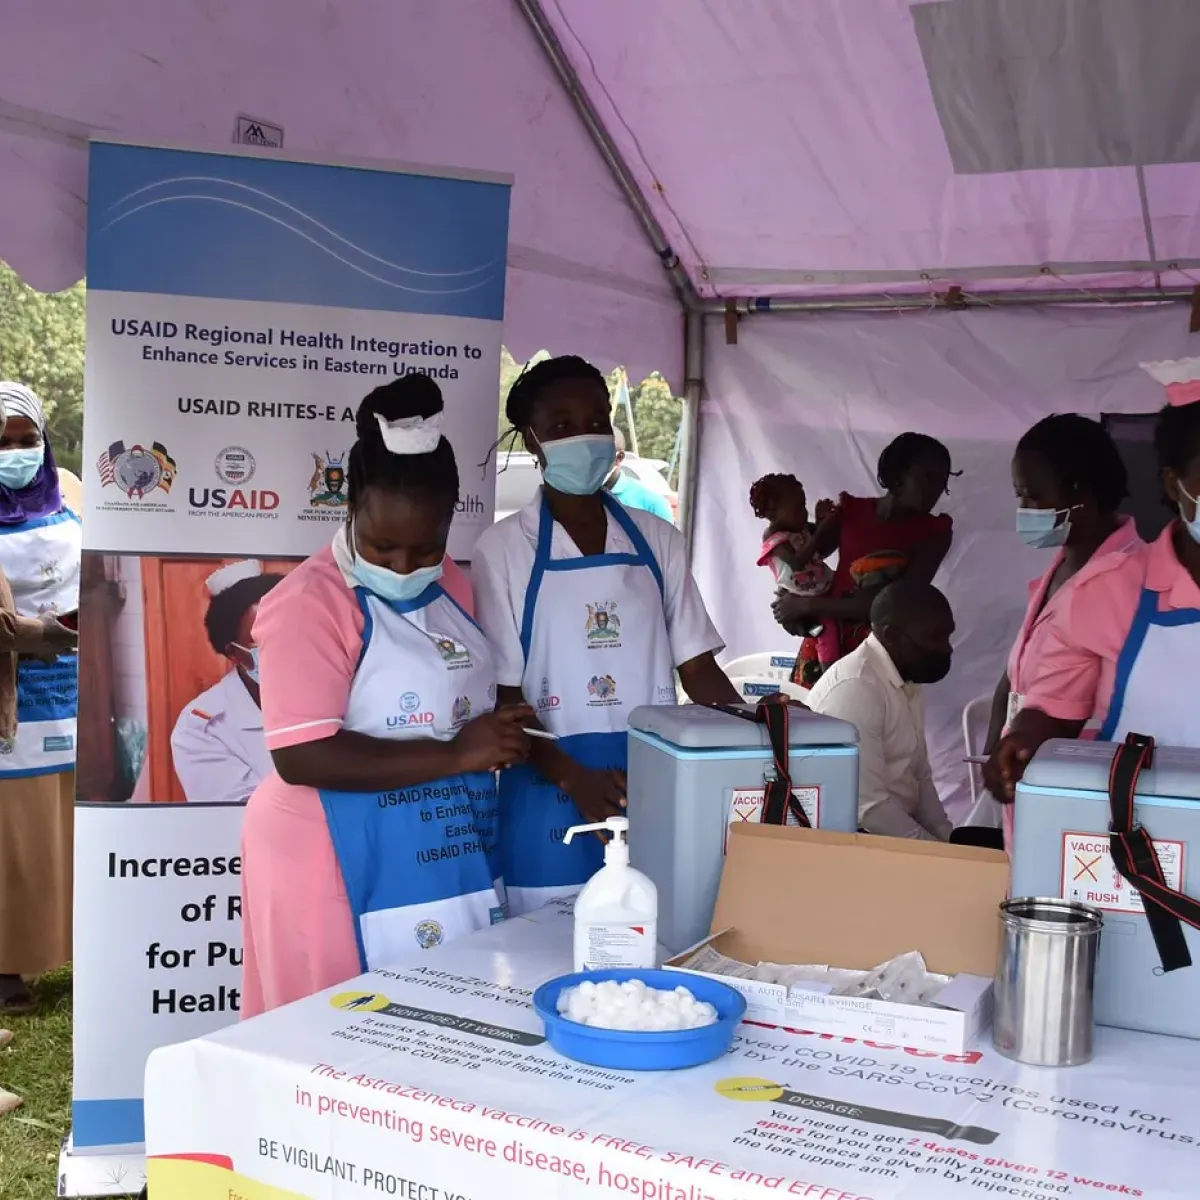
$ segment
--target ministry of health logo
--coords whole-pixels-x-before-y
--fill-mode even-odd
[[[347,505],[346,451],[339,456],[327,451],[322,455],[314,452],[311,456],[314,465],[314,469],[308,483],[309,501],[312,508],[343,508]]]

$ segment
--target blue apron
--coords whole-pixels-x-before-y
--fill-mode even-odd
[[[558,735],[560,748],[586,767],[625,770],[627,761],[627,720],[631,709],[647,704],[676,702],[674,669],[665,617],[662,573],[645,539],[627,510],[605,493],[603,499],[610,517],[608,538],[624,533],[630,550],[590,556],[563,557],[560,551],[571,547],[565,531],[555,524],[543,494],[534,564],[525,597],[520,639],[525,662],[522,690],[547,730]],[[511,913],[523,913],[583,884],[603,863],[603,847],[596,837],[577,838],[569,847],[561,843],[566,829],[584,820],[572,799],[528,765],[503,771],[500,782],[500,855]]]
[[[363,971],[392,963],[415,948],[427,949],[505,918],[504,885],[498,868],[496,782],[492,772],[457,775],[411,787],[365,793],[323,790],[318,791],[351,908]],[[389,603],[360,588],[355,591],[364,616],[363,645],[342,728],[381,739],[452,738],[469,720],[493,709],[496,695],[494,660],[478,625],[436,584],[410,603]]]
[[[76,756],[76,727],[78,711],[78,655],[69,653],[50,662],[20,657],[17,669],[17,733],[14,739],[0,739],[0,781],[64,772],[74,768]],[[78,517],[65,510],[10,526],[0,526],[0,564],[12,589],[17,613],[25,618],[78,612],[81,556],[81,528]]]

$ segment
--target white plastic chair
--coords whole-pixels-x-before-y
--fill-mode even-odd
[[[965,825],[1000,828],[1002,824],[1002,809],[999,803],[984,787],[981,767],[973,763],[967,764],[972,806]],[[987,733],[993,699],[990,693],[973,699],[965,706],[962,715],[962,731],[966,757],[970,758],[980,756]]]
[[[724,671],[740,692],[747,703],[754,704],[764,695],[781,692],[791,697],[802,700],[808,695],[807,690],[791,682],[791,676],[795,663],[795,653],[786,651],[760,653],[743,656],[732,661],[724,666]]]

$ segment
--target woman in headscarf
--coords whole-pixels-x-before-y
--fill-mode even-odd
[[[0,382],[0,410],[5,418],[0,436],[0,568],[11,590],[10,606],[0,605],[15,635],[40,631],[41,639],[0,641],[0,655],[16,650],[14,712],[5,725],[3,699],[7,667],[0,668],[0,1015],[29,1011],[33,1002],[23,979],[56,968],[70,959],[75,743],[78,679],[74,634],[67,628],[77,617],[81,559],[81,531],[78,517],[63,505],[55,462],[47,437],[42,403],[30,389],[18,383]]]

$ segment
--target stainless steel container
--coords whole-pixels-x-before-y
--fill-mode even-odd
[[[1051,898],[1018,898],[1001,903],[1002,936],[994,992],[993,1043],[1002,1055],[1029,1065],[1053,1067],[1080,1065],[1092,1058],[1094,1021],[1093,1004],[1095,966],[1103,920],[1101,912],[1077,902]]]

